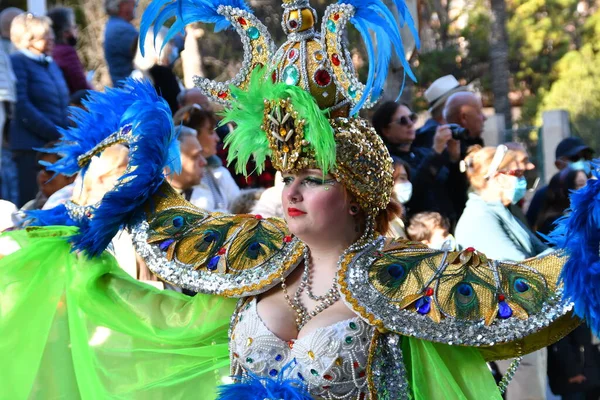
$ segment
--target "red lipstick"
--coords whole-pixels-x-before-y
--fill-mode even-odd
[[[305,214],[307,213],[303,211],[295,208],[288,208],[287,211],[289,216],[294,217],[300,216]]]

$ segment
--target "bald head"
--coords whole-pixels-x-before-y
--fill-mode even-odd
[[[12,21],[16,16],[24,12],[24,11],[18,8],[14,7],[10,7],[3,10],[0,14],[0,33],[3,38],[10,38],[10,29]]]
[[[486,118],[483,113],[481,100],[478,96],[471,92],[459,92],[451,95],[446,102],[443,113],[444,119],[449,123],[455,123],[467,129],[470,137],[480,137],[483,131],[483,126]]]

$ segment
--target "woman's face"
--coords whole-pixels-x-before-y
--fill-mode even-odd
[[[407,107],[403,105],[400,105],[392,117],[390,124],[382,130],[385,138],[390,144],[412,144],[415,138],[415,129],[416,115]]]
[[[409,182],[408,174],[404,165],[398,164],[397,163],[394,167],[394,171],[393,175],[395,184]]]
[[[285,216],[290,232],[306,242],[315,242],[319,240],[328,240],[332,238],[347,237],[347,230],[354,231],[354,217],[349,213],[350,201],[344,187],[330,175],[323,176],[322,171],[317,169],[307,169],[295,174],[283,174],[284,187],[282,195],[282,202]]]
[[[35,38],[31,41],[28,49],[35,54],[39,54],[50,55],[54,47],[55,37],[53,32],[54,31],[50,30],[41,37]]]
[[[198,131],[198,139],[202,147],[202,155],[206,158],[213,156],[217,153],[217,144],[219,143],[220,139],[218,135],[215,130],[215,126],[213,122],[207,119],[202,125]]]
[[[518,161],[513,161],[501,170],[497,172],[495,177],[493,179],[498,187],[500,188],[498,201],[499,199],[503,204],[508,205],[512,203],[514,199],[513,198],[515,187],[519,178],[523,177],[524,171]]]
[[[575,182],[574,189],[577,190],[582,188],[586,186],[588,178],[584,171],[578,171],[578,172],[575,178]]]

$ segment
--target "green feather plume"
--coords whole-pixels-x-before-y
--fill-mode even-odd
[[[252,157],[256,164],[256,169],[259,174],[263,171],[266,158],[271,156],[271,150],[268,143],[267,132],[261,129],[264,112],[264,100],[270,100],[290,99],[294,109],[302,119],[306,121],[304,129],[304,137],[314,151],[317,164],[324,174],[335,167],[336,149],[333,130],[326,116],[329,110],[321,110],[310,93],[296,86],[288,85],[284,83],[273,83],[271,79],[266,77],[267,68],[258,66],[252,73],[248,86],[245,90],[231,86],[232,97],[231,108],[223,112],[224,118],[221,124],[234,123],[238,126],[224,140],[225,146],[229,148],[228,157],[228,163],[236,162],[235,166],[238,173],[248,174],[246,166]]]

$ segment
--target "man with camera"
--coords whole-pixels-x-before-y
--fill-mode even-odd
[[[433,139],[438,127],[446,123],[443,115],[443,111],[448,97],[455,93],[469,90],[468,86],[462,86],[454,76],[450,75],[446,75],[435,80],[424,93],[424,97],[428,103],[428,110],[430,117],[425,124],[416,131],[416,137],[413,144],[414,147],[420,147],[431,148],[433,145]]]
[[[451,95],[446,102],[443,112],[443,116],[455,133],[455,138],[459,139],[461,143],[461,159],[465,157],[468,147],[474,145],[484,146],[482,135],[485,122],[487,118],[483,113],[483,109],[481,100],[475,93],[469,92],[458,92]]]

